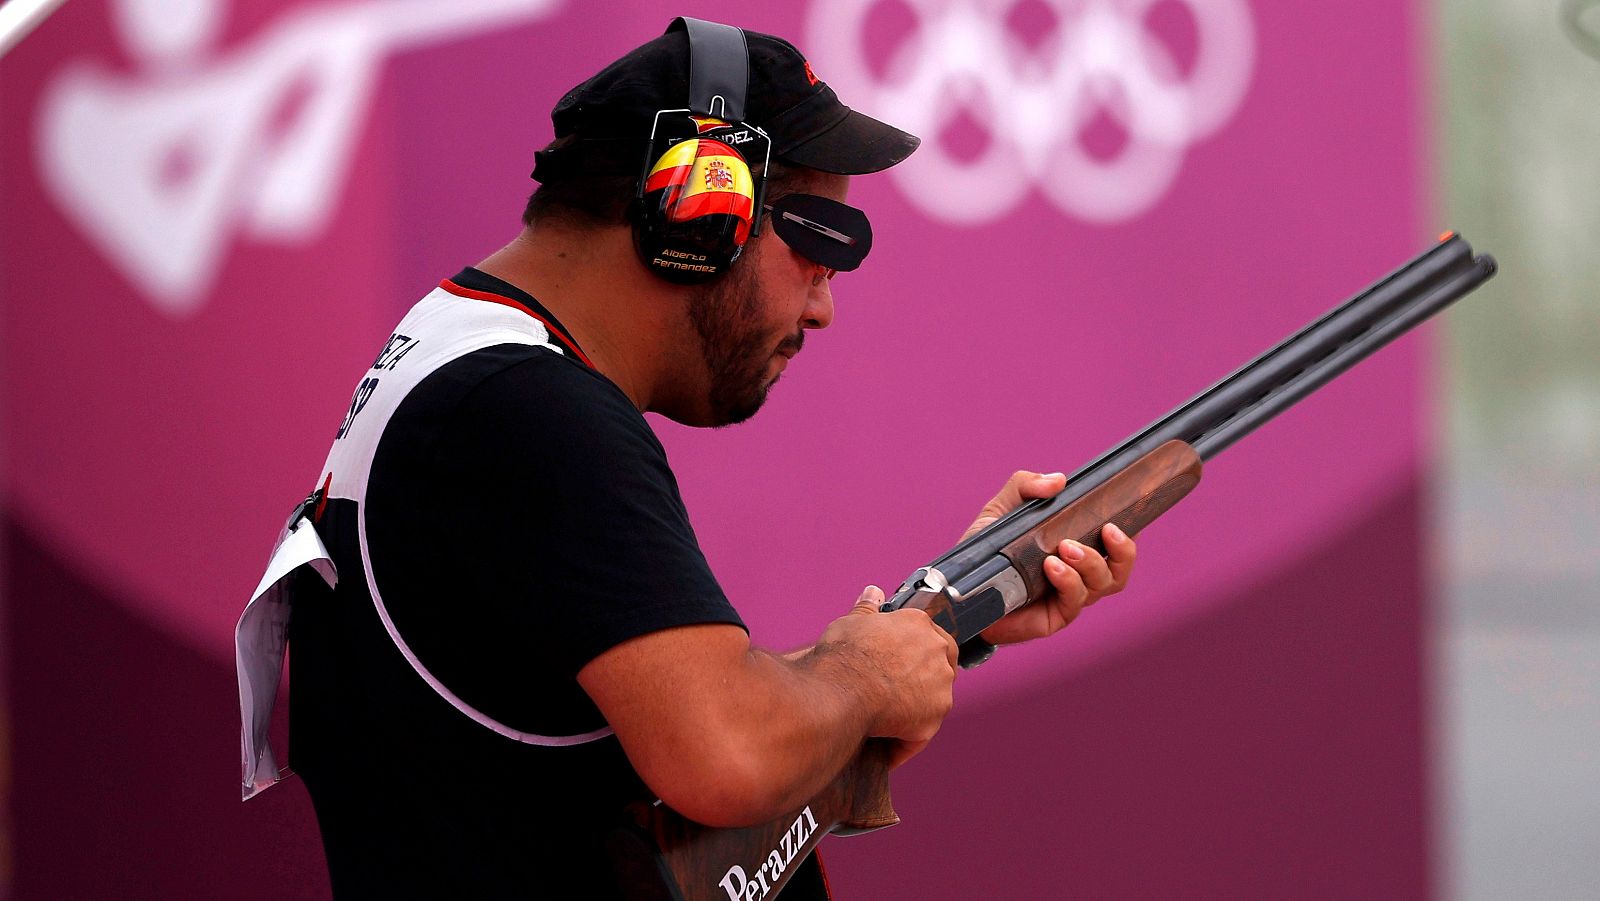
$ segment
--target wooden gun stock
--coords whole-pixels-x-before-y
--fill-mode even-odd
[[[869,738],[848,766],[805,805],[768,823],[744,828],[712,828],[690,821],[659,802],[630,806],[624,823],[610,838],[611,856],[630,901],[753,901],[771,897],[790,881],[796,869],[827,834],[859,834],[899,823],[889,798],[888,774],[893,742]]]
[[[1115,475],[1102,485],[1012,542],[1001,551],[1026,582],[1028,602],[1039,600],[1051,591],[1042,570],[1044,559],[1058,548],[1062,540],[1073,539],[1104,554],[1100,529],[1110,522],[1132,537],[1187,495],[1201,480],[1202,461],[1192,447],[1175,439],[1164,444]]]
[[[1104,554],[1101,530],[1106,523],[1114,523],[1131,538],[1189,493],[1199,483],[1203,462],[1190,445],[1172,439],[1117,471],[1067,505],[1055,509],[1040,507],[1025,531],[997,550],[997,559],[1010,563],[1007,569],[1020,578],[1025,595],[1006,603],[999,588],[983,587],[969,592],[943,591],[899,592],[893,606],[920,608],[959,642],[967,642],[1016,606],[1039,600],[1052,592],[1042,568],[1045,558],[1054,552],[1062,540],[1071,539]]]

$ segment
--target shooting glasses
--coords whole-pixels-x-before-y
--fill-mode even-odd
[[[866,215],[858,209],[822,196],[796,193],[786,195],[763,207],[771,217],[772,227],[779,237],[793,250],[826,270],[829,277],[836,271],[854,271],[871,250],[872,230]]]

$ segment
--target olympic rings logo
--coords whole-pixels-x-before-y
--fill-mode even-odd
[[[1017,0],[897,0],[915,19],[914,29],[876,66],[869,68],[867,21],[880,0],[816,0],[810,8],[806,45],[819,72],[844,97],[924,138],[923,147],[891,172],[907,198],[930,215],[952,223],[977,224],[1005,217],[1036,186],[1063,212],[1092,223],[1128,221],[1155,206],[1176,179],[1189,146],[1215,133],[1232,117],[1247,90],[1254,61],[1254,28],[1246,0],[1027,0],[1053,14],[1056,24],[1031,45],[1004,23]],[[1192,64],[1183,66],[1169,45],[1148,30],[1146,22],[1159,3],[1180,4],[1192,18],[1195,48]],[[944,147],[939,135],[963,116],[987,132],[987,142],[972,158],[956,158]],[[1101,116],[1108,116],[1126,136],[1114,153],[1099,157],[1084,146],[1083,133]]]

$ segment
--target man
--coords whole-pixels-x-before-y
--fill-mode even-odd
[[[771,36],[682,21],[566,95],[553,112],[557,140],[538,155],[536,190],[514,241],[441,285],[405,317],[362,381],[324,469],[314,522],[340,571],[335,593],[299,603],[293,623],[292,756],[315,802],[337,896],[614,897],[602,842],[627,802],[654,797],[700,823],[730,827],[770,820],[818,791],[871,736],[897,741],[897,766],[929,742],[949,708],[959,649],[922,611],[877,612],[884,594],[868,586],[850,613],[828,624],[813,647],[781,656],[755,647],[701,555],[663,451],[641,414],[651,410],[692,426],[722,426],[753,416],[810,332],[832,323],[831,269],[853,267],[871,243],[864,216],[843,205],[849,176],[886,169],[914,150],[916,138],[845,108],[791,45]],[[1062,628],[1087,604],[1127,583],[1134,542],[1109,530],[1109,559],[1068,542],[1044,564],[1057,596],[1017,611],[984,633],[995,644],[1038,637]],[[664,111],[683,109],[705,64],[732,32],[748,72],[738,115],[678,117],[694,138],[653,142]],[[1059,492],[1065,478],[1018,472],[981,514],[976,529],[1028,498]],[[784,891],[792,899],[823,891],[818,871],[810,868]]]

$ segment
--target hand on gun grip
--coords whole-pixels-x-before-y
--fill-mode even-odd
[[[955,640],[920,610],[908,609],[879,614],[885,596],[877,586],[867,586],[849,614],[828,625],[817,646],[817,651],[840,655],[840,660],[866,677],[868,708],[872,713],[867,735],[898,740],[898,748],[891,762],[894,767],[918,753],[936,733],[953,704],[953,689],[958,651]]]

